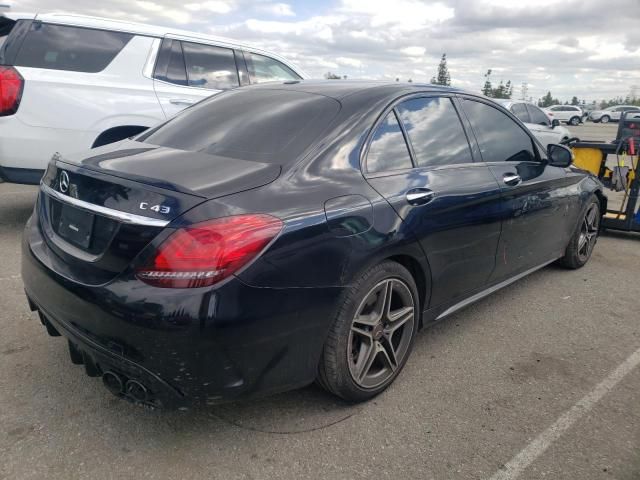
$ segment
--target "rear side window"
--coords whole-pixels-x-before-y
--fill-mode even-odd
[[[279,81],[298,80],[302,78],[288,67],[282,63],[269,57],[245,51],[244,55],[250,77],[251,83],[259,83],[273,81]]]
[[[536,124],[545,125],[549,125],[550,122],[546,114],[540,109],[532,105],[525,105],[528,111],[531,119],[531,123]]]
[[[368,173],[372,173],[406,169],[412,167],[412,163],[407,145],[398,121],[394,112],[392,110],[387,116],[378,126],[372,138],[366,160],[366,169]]]
[[[225,48],[187,42],[182,42],[182,47],[184,54],[184,59],[186,66],[188,86],[210,89],[221,90],[233,88],[239,86],[239,80],[233,50]]]
[[[340,110],[340,102],[327,97],[303,92],[260,88],[231,90],[211,97],[185,110],[164,124],[141,135],[137,140],[143,142],[175,149],[200,152],[208,154],[281,165],[297,160],[304,151],[313,146]]]
[[[457,113],[450,99],[441,97],[432,97],[430,98],[417,98],[403,102],[396,107],[400,118],[404,126],[414,151],[416,163],[421,167],[426,167],[459,164],[473,162],[468,141]]]
[[[477,138],[484,162],[519,161],[533,161],[537,159],[532,139],[515,121],[499,110],[481,102],[464,99],[463,107]]]
[[[131,39],[133,35],[125,33],[74,27],[33,22],[28,33],[25,38],[15,60],[15,64],[19,66],[90,73],[103,71]]]
[[[0,51],[3,45],[14,26],[16,22],[12,20],[5,17],[0,17]]]
[[[530,123],[530,117],[525,105],[526,104],[519,103],[512,105],[511,110],[511,112],[520,120],[525,123]]]

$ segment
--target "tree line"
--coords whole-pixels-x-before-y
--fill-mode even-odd
[[[640,96],[638,92],[639,87],[633,85],[626,97],[619,96],[611,99],[588,103],[584,99],[580,100],[577,96],[573,96],[570,101],[566,101],[562,102],[558,99],[552,96],[550,90],[542,97],[538,99],[537,104],[540,107],[546,107],[563,104],[580,106],[591,105],[600,108],[623,104],[640,106]],[[492,69],[488,69],[484,77],[484,83],[481,90],[485,96],[498,99],[512,99],[514,87],[510,79],[505,82],[501,79],[498,85],[495,87],[492,79]],[[447,86],[451,86],[451,76],[448,69],[446,53],[443,53],[439,62],[436,74],[430,80],[431,84]],[[328,79],[347,79],[346,75],[342,76],[329,72],[324,77]],[[527,100],[532,101],[532,98],[527,98],[527,86],[524,82],[521,94],[522,100]],[[412,83],[412,78],[407,81]],[[396,77],[396,81],[401,80]]]

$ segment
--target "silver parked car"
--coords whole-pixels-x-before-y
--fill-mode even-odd
[[[619,105],[617,106],[612,106],[602,110],[595,110],[590,113],[589,118],[592,121],[598,123],[607,123],[611,121],[619,121],[623,112],[636,112],[640,113],[640,107],[636,106],[628,105]]]

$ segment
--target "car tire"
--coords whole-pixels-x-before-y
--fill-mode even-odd
[[[368,400],[385,390],[396,378],[404,366],[411,352],[418,327],[420,310],[419,297],[415,281],[407,269],[394,261],[386,261],[369,269],[361,275],[339,301],[338,311],[326,339],[319,365],[317,381],[323,388],[347,401],[356,403]]]
[[[597,241],[600,228],[601,217],[600,212],[600,202],[596,196],[592,195],[588,202],[586,207],[581,214],[580,220],[572,237],[565,251],[565,255],[560,259],[558,263],[566,268],[575,269],[583,267],[588,261],[592,254],[594,248]]]
[[[601,116],[600,123],[609,123],[610,119],[610,117],[606,115],[602,117]]]
[[[577,126],[579,125],[581,120],[580,117],[576,116],[575,116],[571,118],[568,123],[573,126]]]

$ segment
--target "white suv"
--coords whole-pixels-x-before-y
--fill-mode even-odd
[[[583,112],[580,107],[571,105],[556,105],[543,109],[552,120],[556,119],[562,122],[575,126],[579,125],[582,122]]]
[[[15,183],[38,183],[51,156],[57,152],[64,154],[106,144],[132,136],[172,116],[189,105],[220,91],[256,82],[298,80],[306,75],[280,56],[226,39],[132,23],[84,16],[56,14],[6,14],[0,17],[0,178]]]

